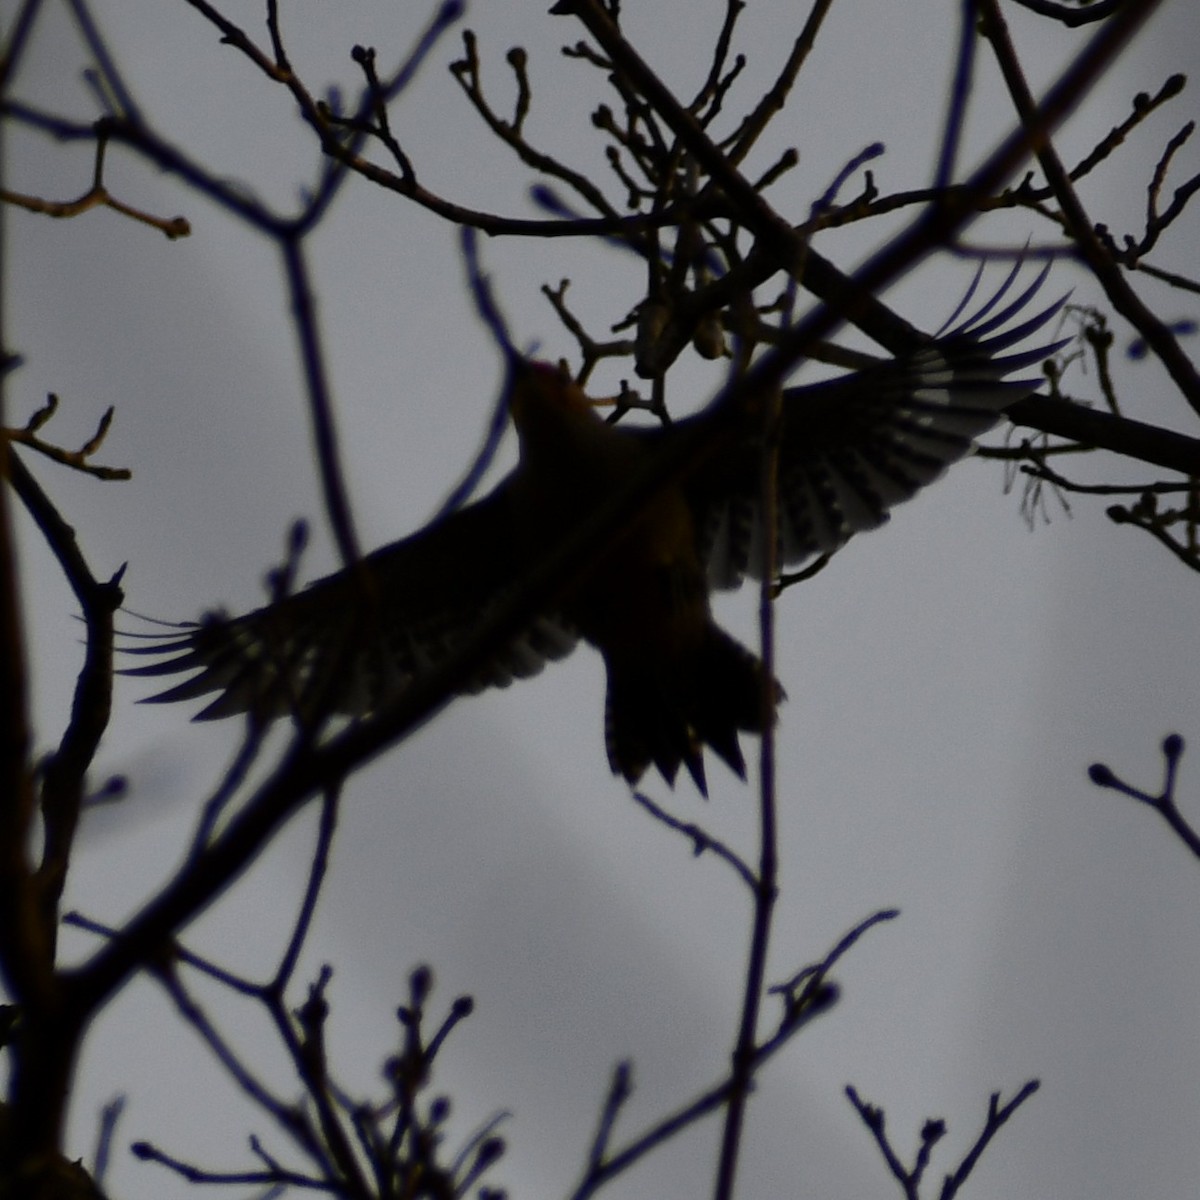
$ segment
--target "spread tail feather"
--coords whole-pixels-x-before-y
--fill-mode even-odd
[[[738,739],[739,731],[762,732],[763,666],[751,652],[711,622],[706,626],[700,647],[691,649],[683,662],[649,654],[623,661],[607,658],[608,680],[605,727],[608,757],[612,771],[634,784],[652,763],[672,786],[681,764],[686,766],[698,790],[707,797],[702,749],[707,744],[739,778],[745,779],[745,763]],[[776,703],[785,696],[777,681],[773,684]]]

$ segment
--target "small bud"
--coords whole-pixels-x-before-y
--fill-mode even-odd
[[[428,996],[433,987],[433,975],[431,969],[426,965],[421,965],[414,969],[410,976],[410,991],[414,1007],[420,1007]]]
[[[711,360],[723,357],[726,352],[725,332],[719,314],[707,314],[698,324],[693,335],[693,347],[701,357]]]
[[[294,521],[290,527],[287,536],[287,552],[289,557],[295,557],[302,553],[307,546],[309,534],[309,527],[307,521],[301,518]]]
[[[928,1145],[934,1143],[945,1135],[947,1127],[944,1119],[928,1119],[924,1125],[921,1132],[922,1141]]]
[[[499,1159],[504,1153],[506,1145],[503,1139],[498,1137],[492,1137],[484,1140],[480,1145],[476,1158],[476,1170],[481,1171]]]
[[[108,778],[95,793],[87,798],[87,803],[92,804],[119,800],[127,794],[129,785],[126,777],[122,775],[113,775]]]

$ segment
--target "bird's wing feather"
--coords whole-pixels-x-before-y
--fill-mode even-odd
[[[369,713],[456,650],[528,572],[539,539],[520,535],[511,476],[487,496],[292,596],[235,619],[218,612],[127,649],[158,659],[126,673],[151,676],[193,675],[149,700],[172,701],[219,693],[199,716],[213,718],[248,711],[263,719],[290,713],[312,718],[334,712]],[[1005,301],[1016,270],[995,295],[960,321],[971,294],[951,320],[959,322],[901,356],[840,379],[784,392],[781,414],[777,562],[783,565],[838,548],[856,532],[882,524],[890,507],[910,497],[970,450],[973,439],[994,425],[1005,409],[1037,388],[1037,380],[1007,378],[1051,354],[1062,342],[1014,350],[1048,324],[1066,297],[1016,324],[1045,277],[1045,271],[1014,300]],[[734,587],[763,560],[759,509],[761,436],[744,437],[698,467],[684,485],[713,584]],[[506,685],[572,650],[577,636],[559,617],[549,614],[532,618],[524,633],[482,666],[466,690]],[[702,413],[669,429],[630,434],[652,445],[707,420]]]
[[[783,391],[778,474],[777,566],[794,565],[812,556],[836,550],[854,534],[885,523],[890,507],[910,498],[971,450],[974,439],[995,426],[1006,408],[1037,389],[1037,378],[1007,378],[1047,358],[1066,342],[1054,341],[1021,350],[1012,349],[1042,330],[1061,309],[1065,296],[1015,325],[1045,278],[1045,270],[1014,300],[1002,303],[1016,273],[979,309],[908,354],[831,381]],[[712,583],[718,587],[735,587],[763,561],[760,510],[761,439],[748,438],[698,470],[687,486]]]
[[[264,719],[291,713],[303,715],[337,712],[363,716],[399,693],[416,677],[448,658],[514,586],[523,573],[519,544],[514,538],[507,481],[483,499],[451,513],[409,537],[373,552],[356,568],[339,571],[286,598],[234,619],[218,612],[160,634],[139,634],[140,644],[124,647],[127,653],[155,656],[158,661],[124,671],[130,675],[167,676],[196,671],[190,678],[146,700],[167,702],[220,693],[197,717],[210,720],[246,711]],[[538,673],[546,661],[564,657],[576,645],[576,634],[555,614],[534,617],[523,633],[481,666],[465,690],[477,691]]]

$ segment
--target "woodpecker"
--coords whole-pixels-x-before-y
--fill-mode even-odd
[[[490,493],[302,590],[237,618],[216,610],[130,651],[160,658],[126,673],[151,676],[198,672],[148,701],[178,701],[218,692],[197,720],[247,713],[259,722],[281,716],[368,715],[451,654],[523,578],[603,501],[669,449],[673,440],[702,432],[711,409],[660,428],[635,428],[607,423],[578,385],[561,370],[511,354],[506,389],[507,408],[519,440],[519,464]],[[783,692],[754,655],[713,622],[709,590],[735,587],[762,566],[760,521],[762,425],[760,418],[687,473],[660,486],[555,597],[552,610],[534,614],[521,634],[481,667],[464,691],[507,685],[568,654],[580,637],[601,651],[607,671],[605,738],[610,768],[633,786],[652,764],[671,785],[682,764],[705,795],[704,745],[745,778],[739,732],[761,733]],[[837,551],[853,534],[885,523],[889,509],[938,477],[1016,402],[1036,390],[1038,380],[1007,378],[1048,357],[1062,342],[1008,352],[1046,326],[1067,297],[1016,323],[1047,274],[1004,304],[1015,270],[995,296],[957,325],[919,343],[912,351],[829,381],[784,390],[779,414],[776,522],[778,566]]]

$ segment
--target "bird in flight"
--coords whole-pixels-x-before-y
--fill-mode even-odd
[[[511,352],[504,399],[519,441],[519,463],[492,491],[354,564],[242,617],[214,611],[130,650],[158,660],[125,673],[157,677],[196,672],[150,701],[178,701],[217,693],[197,720],[247,713],[257,722],[288,715],[310,721],[336,713],[368,717],[450,656],[599,505],[690,437],[701,441],[718,417],[713,408],[663,427],[635,428],[608,423],[567,373]],[[704,746],[744,779],[745,765],[738,734],[763,732],[784,693],[754,655],[713,622],[709,590],[734,587],[761,570],[762,414],[749,413],[704,454],[664,480],[508,644],[479,666],[464,692],[506,685],[569,653],[581,637],[601,651],[607,670],[605,738],[610,768],[633,785],[652,764],[671,785],[682,764],[705,795]],[[1027,315],[1046,271],[1006,304],[1016,267],[998,292],[975,311],[907,353],[835,379],[784,390],[777,416],[776,568],[837,550],[854,534],[885,523],[889,509],[938,477],[1014,404],[1037,389],[1038,379],[1010,378],[1051,355],[1063,342],[1017,348],[1048,325],[1067,297]]]

